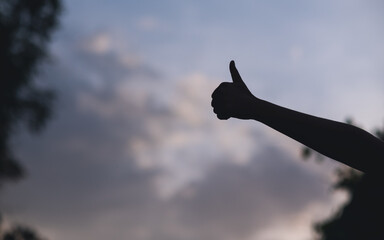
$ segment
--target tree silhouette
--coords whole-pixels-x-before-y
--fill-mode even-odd
[[[7,180],[16,180],[22,177],[23,173],[23,169],[12,154],[9,143],[11,135],[15,129],[20,123],[26,125],[30,130],[35,132],[39,130],[43,127],[51,113],[50,106],[53,95],[52,90],[39,88],[33,78],[37,71],[39,65],[46,55],[47,42],[50,40],[51,32],[57,25],[58,17],[61,7],[59,0],[1,0],[0,5],[0,44],[1,48],[0,55],[0,161],[0,184]]]
[[[384,194],[382,190],[382,179],[378,176],[372,176],[368,174],[364,174],[349,167],[344,167],[337,170],[338,179],[334,185],[334,189],[346,191],[349,195],[349,200],[343,206],[327,219],[315,224],[314,228],[318,234],[319,239],[326,240],[357,239],[384,239],[384,232],[381,228],[381,223],[384,212]],[[319,154],[306,147],[302,151],[304,158],[308,158],[310,156]],[[384,140],[384,130],[376,129],[375,134],[379,139]],[[352,123],[351,120],[346,122]]]
[[[44,238],[43,238],[33,230],[27,227],[21,226],[16,226],[7,232],[3,235],[2,240],[44,240]]]
[[[30,132],[38,132],[45,124],[51,114],[51,105],[54,94],[52,90],[46,89],[39,86],[35,78],[39,65],[47,57],[47,44],[50,40],[51,34],[58,24],[58,16],[61,11],[61,7],[60,0],[1,0],[0,3],[0,187],[4,182],[12,180],[17,180],[23,177],[25,171],[14,156],[10,144],[10,139],[15,130],[21,126],[26,126]],[[23,227],[17,226],[5,233],[0,233],[0,238],[8,240],[15,239],[21,240],[38,239],[42,239],[30,229]]]

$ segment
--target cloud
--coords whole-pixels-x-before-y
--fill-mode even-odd
[[[46,66],[42,77],[58,91],[58,98],[54,111],[56,115],[42,135],[37,138],[29,135],[22,135],[18,137],[19,144],[16,146],[20,159],[24,160],[29,174],[28,180],[16,187],[9,189],[9,209],[21,209],[23,221],[45,226],[54,226],[73,227],[85,220],[97,219],[97,211],[103,208],[111,207],[118,201],[124,201],[139,204],[151,190],[153,178],[156,174],[156,170],[147,170],[137,169],[132,156],[127,150],[127,144],[133,136],[141,133],[143,127],[140,123],[142,116],[136,110],[146,106],[137,105],[139,101],[122,100],[124,105],[113,108],[117,82],[132,81],[136,79],[142,80],[153,76],[153,71],[146,71],[146,66],[128,66],[121,62],[121,57],[109,52],[103,54],[84,51],[73,42],[64,42],[62,47],[71,52],[65,56],[56,56],[58,60],[55,65]],[[89,78],[92,74],[100,77],[101,84],[96,84]],[[101,110],[111,111],[110,116]]]
[[[152,31],[157,29],[161,26],[160,21],[156,18],[152,16],[142,16],[137,22],[137,27],[142,30],[147,31]]]
[[[202,182],[191,184],[189,188],[173,199],[180,208],[180,224],[189,227],[186,231],[197,239],[248,239],[257,234],[261,235],[265,230],[274,228],[278,231],[284,226],[291,226],[290,232],[295,232],[305,224],[309,230],[310,222],[299,221],[302,213],[310,211],[312,215],[312,221],[317,217],[315,213],[324,210],[324,202],[333,202],[326,190],[326,183],[323,179],[315,177],[299,165],[294,164],[289,154],[274,147],[268,147],[253,156],[253,160],[246,165],[236,165],[228,163],[219,164],[210,172]],[[288,239],[280,234],[279,239]],[[296,219],[300,224],[295,224]]]
[[[131,146],[139,166],[159,168],[168,173],[158,180],[162,187],[161,191],[164,196],[172,193],[190,181],[203,177],[208,169],[218,162],[225,160],[235,162],[239,164],[245,164],[249,159],[252,152],[257,150],[256,141],[253,136],[256,132],[250,126],[239,122],[222,122],[218,121],[212,111],[210,104],[210,96],[217,83],[200,74],[193,74],[180,80],[167,90],[173,94],[166,101],[166,115],[151,116],[146,122],[147,130],[146,134],[133,139]]]
[[[267,134],[247,122],[217,120],[210,107],[210,94],[219,82],[201,73],[193,73],[174,80],[165,81],[160,73],[144,63],[128,64],[124,61],[128,54],[112,45],[108,51],[91,51],[74,41],[64,41],[62,47],[68,50],[65,54],[57,56],[58,61],[56,65],[46,67],[43,77],[58,90],[59,98],[56,104],[56,116],[39,138],[22,134],[17,140],[17,148],[20,158],[24,160],[30,174],[28,180],[7,190],[7,196],[1,205],[11,209],[7,214],[12,219],[20,219],[40,228],[51,237],[57,239],[102,239],[127,238],[135,240],[244,239],[249,239],[272,228],[281,229],[286,225],[300,229],[305,214],[324,211],[326,204],[337,204],[336,200],[328,194],[328,180],[297,164],[292,154],[266,140]],[[311,227],[305,222],[307,231]]]
[[[93,53],[98,54],[103,54],[107,52],[111,49],[111,40],[110,35],[105,32],[100,32],[102,33],[99,33],[87,40],[83,42],[83,48]]]

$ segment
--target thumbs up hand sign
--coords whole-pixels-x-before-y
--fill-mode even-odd
[[[258,100],[249,90],[246,85],[243,81],[237,69],[236,69],[234,61],[231,61],[229,66],[232,78],[232,82],[224,82],[219,85],[215,90],[212,95],[212,100],[211,104],[214,112],[220,120],[226,120],[232,117],[243,119],[252,119],[253,117],[252,111],[254,105]]]

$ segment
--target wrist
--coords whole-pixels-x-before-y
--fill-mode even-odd
[[[269,102],[263,100],[255,97],[254,98],[250,103],[249,108],[250,108],[249,111],[251,114],[250,119],[251,119],[262,122],[265,117],[266,113],[268,108]]]

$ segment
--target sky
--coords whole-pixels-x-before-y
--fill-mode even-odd
[[[7,223],[20,222],[33,227],[49,239],[98,240],[107,239],[154,240],[301,240],[314,239],[313,224],[333,213],[347,200],[347,194],[331,190],[335,179],[335,169],[343,166],[329,159],[319,162],[313,159],[304,162],[301,156],[301,145],[257,122],[232,119],[221,121],[217,119],[210,106],[212,92],[222,81],[231,81],[228,66],[230,60],[234,60],[243,79],[255,96],[292,109],[339,121],[351,118],[360,126],[369,131],[384,125],[384,15],[384,3],[378,0],[268,1],[200,1],[141,1],[65,0],[60,25],[50,45],[50,61],[43,65],[37,80],[57,91],[53,117],[43,132],[37,135],[20,132],[13,140],[14,150],[29,174],[23,181],[6,185],[2,190],[0,205]]]

